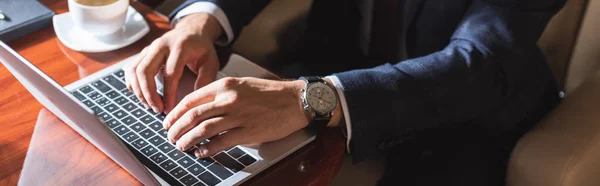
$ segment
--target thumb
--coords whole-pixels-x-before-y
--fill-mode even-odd
[[[216,80],[216,77],[219,70],[219,64],[218,59],[215,54],[211,54],[205,63],[199,67],[196,81],[195,80],[194,90],[196,90],[205,86],[211,83]]]

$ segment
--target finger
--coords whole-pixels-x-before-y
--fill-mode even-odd
[[[162,50],[157,48],[155,49],[151,49],[146,57],[140,63],[136,69],[137,80],[143,97],[139,100],[144,99],[147,104],[151,107],[154,112],[158,113],[162,112],[163,106],[162,101],[156,90],[156,83],[154,78],[160,69],[165,57],[165,52]]]
[[[177,104],[165,118],[163,123],[163,127],[167,130],[172,126],[175,121],[176,121],[183,115],[191,109],[199,105],[208,103],[214,100],[214,99],[218,85],[216,83],[212,83],[200,89],[195,91],[189,94],[182,99],[180,103]]]
[[[220,115],[224,114],[224,106],[219,106],[214,102],[209,103],[203,104],[193,108],[186,112],[182,117],[178,118],[176,122],[168,129],[168,135],[167,137],[171,143],[175,143],[182,135],[202,122],[210,118]]]
[[[244,129],[240,128],[236,128],[228,131],[222,134],[217,136],[208,142],[203,145],[199,146],[199,148],[195,150],[195,155],[200,158],[208,157],[235,146],[239,145],[245,141],[248,141],[248,133]]]
[[[135,74],[136,68],[137,68],[137,64],[132,64],[132,65],[127,68],[126,68],[125,72],[126,78],[129,83],[131,87],[131,89],[130,89],[138,98],[140,94],[141,96],[141,92],[138,87],[137,78]],[[145,103],[140,100],[141,103],[145,105]]]
[[[135,67],[141,62],[145,55],[146,50],[147,52],[147,47],[145,47],[138,55],[136,59],[126,65],[123,69],[123,70],[125,74],[125,83],[128,90],[132,91],[132,87],[130,81],[131,81],[131,77],[130,76],[135,74]],[[133,70],[129,70],[132,68],[133,68]]]
[[[209,54],[207,55],[206,56],[206,61],[204,61],[197,71],[197,78],[194,86],[194,90],[200,89],[201,88],[215,81],[219,68],[219,64],[218,59],[215,54]]]
[[[236,127],[237,122],[227,118],[223,117],[214,117],[201,122],[198,126],[194,127],[181,136],[176,142],[176,146],[180,151],[184,151],[191,148],[196,144],[200,143],[200,142],[232,128]]]
[[[181,50],[172,50],[169,55],[163,72],[164,82],[163,100],[164,110],[166,114],[170,113],[170,112],[175,106],[177,99],[177,92],[179,81],[182,75],[185,65],[181,60],[182,58],[182,54]]]

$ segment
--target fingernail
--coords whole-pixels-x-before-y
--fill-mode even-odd
[[[180,151],[184,151],[184,150],[181,144],[177,143],[176,146],[176,148]]]
[[[159,113],[159,109],[155,106],[152,106],[152,110],[156,113]]]
[[[195,155],[200,158],[205,158],[208,153],[208,152],[205,146],[201,145],[195,152]]]
[[[201,148],[196,149],[194,152],[195,156],[199,158],[203,158],[201,155],[200,151],[199,150]]]

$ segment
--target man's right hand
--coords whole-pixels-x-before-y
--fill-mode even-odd
[[[205,13],[197,13],[188,15],[181,19],[176,25],[174,29],[166,33],[141,51],[137,60],[130,63],[125,67],[125,73],[127,88],[133,92],[146,107],[151,108],[158,113],[164,112],[168,113],[175,107],[178,83],[186,66],[197,74],[197,79],[195,85],[195,89],[200,88],[214,81],[220,66],[218,58],[213,44],[216,39],[221,35],[222,29],[218,21],[212,15]],[[163,73],[164,79],[164,97],[162,101],[156,90],[156,84],[154,78],[158,73]]]

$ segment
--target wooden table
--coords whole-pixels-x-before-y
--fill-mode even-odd
[[[0,138],[0,185],[16,185],[19,181],[26,153],[32,167],[22,171],[25,177],[36,179],[21,180],[24,185],[34,184],[67,185],[139,185],[138,181],[56,117],[40,105],[32,96],[4,67],[0,66]],[[139,3],[131,3],[137,10],[142,13],[151,27],[151,32],[138,42],[117,51],[102,53],[81,53],[68,49],[58,40],[51,26],[22,38],[8,43],[14,49],[63,86],[82,78],[138,52],[144,47],[168,30],[170,26],[166,17]],[[338,129],[330,129],[321,134],[315,141],[245,183],[249,185],[327,185],[335,176],[341,165],[344,148],[344,142]],[[66,0],[41,0],[41,2],[57,13],[68,12]],[[60,136],[60,138],[51,138],[53,146],[40,145],[39,139],[31,139],[35,130],[36,136]]]

